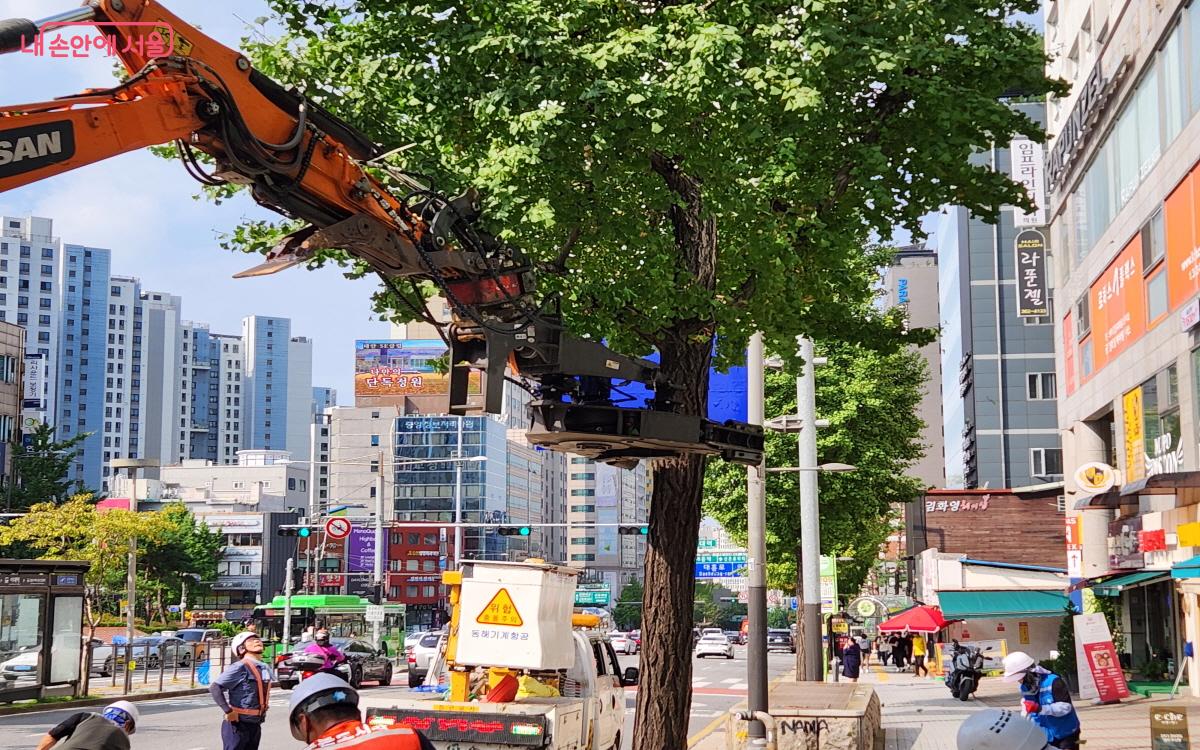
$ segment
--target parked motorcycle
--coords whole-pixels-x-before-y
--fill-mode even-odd
[[[983,676],[984,656],[979,648],[971,646],[965,646],[954,640],[951,652],[951,667],[945,679],[945,683],[953,695],[961,701],[967,701],[977,689]]]

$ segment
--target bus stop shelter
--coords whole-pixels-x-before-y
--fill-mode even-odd
[[[70,561],[0,559],[0,703],[59,695],[79,696],[81,688],[85,579],[89,563]]]

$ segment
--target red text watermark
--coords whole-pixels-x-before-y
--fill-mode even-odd
[[[21,52],[39,57],[68,58],[86,58],[96,54],[111,58],[123,53],[131,53],[148,58],[154,58],[173,55],[177,36],[169,25],[159,22],[125,22],[106,24],[106,26],[127,29],[122,39],[116,34],[99,34],[94,24],[83,22],[48,23],[31,41],[22,36]]]

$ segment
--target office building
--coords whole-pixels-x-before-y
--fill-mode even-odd
[[[136,300],[138,306],[134,311],[142,320],[132,320],[134,360],[131,366],[131,414],[135,420],[140,415],[140,437],[135,436],[130,448],[138,453],[135,457],[149,459],[161,465],[176,464],[186,455],[190,445],[190,432],[193,426],[190,416],[190,354],[183,351],[182,300],[177,296],[159,292],[141,291]],[[110,304],[109,329],[112,336],[115,318],[119,358],[122,354],[120,332],[123,322],[120,305]],[[117,278],[113,278],[113,290],[118,289]],[[136,360],[140,353],[141,361],[140,370]]]
[[[289,451],[297,460],[305,460],[309,455],[312,389],[311,376],[312,342],[307,338],[291,336],[291,323],[289,319],[254,315],[243,319],[243,370],[244,376],[242,430],[242,445],[246,448]]]
[[[360,505],[374,513],[381,485],[384,518],[391,521],[395,516],[395,482],[388,477],[393,468],[400,470],[399,466],[393,467],[393,461],[403,461],[396,453],[396,419],[402,415],[396,407],[361,408],[355,407],[337,407],[326,410],[327,425],[316,425],[317,432],[328,431],[317,451],[324,454],[314,466],[318,498],[317,513],[323,513],[326,506],[321,500],[325,499],[338,505]],[[329,495],[321,497],[326,489]],[[383,475],[379,474],[382,462]]]
[[[312,391],[311,414],[313,423],[317,422],[320,416],[324,414],[325,410],[337,406],[337,392],[335,388],[313,386]]]
[[[1121,658],[1138,671],[1155,653],[1179,654],[1200,636],[1200,572],[1192,558],[1200,552],[1200,516],[1192,499],[1200,457],[1200,332],[1200,276],[1196,271],[1200,168],[1200,7],[1177,0],[1096,4],[1067,0],[1049,4],[1046,17],[1047,48],[1061,50],[1048,72],[1071,83],[1071,94],[1048,103],[1048,179],[1057,304],[1055,314],[1064,463],[1073,547],[1067,557],[1070,577],[1095,583],[1102,575],[1137,571],[1138,580],[1116,579],[1092,591],[1118,599],[1126,633],[1135,633]],[[1192,694],[1200,697],[1200,681],[1192,680]],[[1200,666],[1189,656],[1190,675]]]
[[[911,245],[899,249],[884,276],[885,303],[890,307],[903,309],[908,328],[940,329],[937,254],[923,245]],[[928,377],[917,413],[925,425],[920,438],[925,448],[924,456],[907,471],[908,475],[918,478],[924,488],[944,487],[946,482],[942,419],[941,366],[940,344],[936,340],[920,348],[919,352],[926,365]]]
[[[959,206],[945,208],[930,243],[936,248],[941,322],[941,375],[947,487],[974,488],[1018,488],[1062,480],[1063,467],[1056,412],[1057,387],[1054,363],[1054,328],[1051,315],[1019,316],[1015,239],[1029,221],[1024,212],[1009,206],[1002,209],[997,225],[988,224]],[[1024,150],[1028,140],[1009,144],[997,144],[977,157],[979,162],[1012,175],[1010,145]],[[1042,103],[1012,105],[1039,123],[1043,117]]]

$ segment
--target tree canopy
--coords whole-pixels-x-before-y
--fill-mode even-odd
[[[916,352],[906,351],[884,354],[859,346],[829,343],[817,345],[817,354],[826,356],[829,364],[815,368],[817,382],[816,399],[818,417],[829,420],[830,426],[818,429],[818,456],[820,463],[837,462],[856,466],[855,472],[818,474],[822,554],[837,556],[840,593],[852,596],[859,591],[884,539],[893,530],[894,504],[912,501],[925,488],[905,471],[922,456],[921,431],[924,426],[915,413],[928,379],[924,362]],[[800,530],[798,476],[794,473],[768,474],[767,487],[768,585],[788,591],[796,590]],[[746,475],[745,468],[715,461],[708,469],[704,509],[740,540],[746,539]],[[766,410],[768,417],[796,413],[795,371],[767,373]],[[797,458],[797,437],[791,434],[769,433],[767,439],[767,466],[794,466]]]
[[[65,502],[74,495],[88,492],[69,478],[72,464],[80,454],[82,442],[89,436],[87,432],[62,440],[55,439],[55,428],[44,422],[34,426],[29,444],[22,443],[14,448],[12,457],[15,482],[7,491],[5,506],[14,511],[25,511],[39,503],[52,502],[58,503]]]

